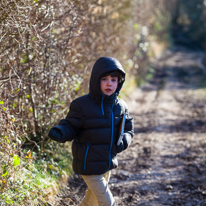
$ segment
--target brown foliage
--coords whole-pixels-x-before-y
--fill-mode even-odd
[[[5,112],[18,114],[18,120],[22,120],[27,124],[28,132],[42,133],[42,129],[54,123],[59,119],[60,113],[65,114],[69,104],[74,97],[88,90],[86,86],[91,68],[94,61],[101,55],[110,55],[117,56],[120,39],[115,36],[119,30],[120,25],[115,24],[119,20],[120,12],[123,8],[124,1],[118,4],[120,5],[114,9],[112,3],[105,2],[104,4],[99,0],[96,4],[92,1],[48,1],[44,0],[40,1],[9,1],[3,0],[1,4],[1,43],[0,54],[1,74],[0,78],[1,86],[1,97],[4,101],[7,109]]]

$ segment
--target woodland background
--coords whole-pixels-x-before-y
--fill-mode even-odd
[[[47,135],[50,128],[66,115],[71,101],[75,98],[88,92],[88,83],[92,67],[97,58],[104,56],[113,56],[121,62],[127,74],[127,80],[121,95],[125,97],[134,89],[150,79],[154,73],[153,60],[158,58],[163,53],[165,49],[175,44],[187,46],[194,50],[206,50],[206,0],[173,0],[169,1],[165,0],[83,0],[1,0],[0,5],[0,205],[30,205],[44,204],[49,196],[61,189],[61,184],[71,173],[70,143],[58,144],[48,139]]]

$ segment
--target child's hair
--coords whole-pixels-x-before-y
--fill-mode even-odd
[[[107,72],[101,75],[103,76],[100,77],[105,77],[110,75],[112,77],[117,77],[118,79],[118,83],[121,83],[124,79],[121,73],[122,72],[116,71],[110,71],[112,72]]]

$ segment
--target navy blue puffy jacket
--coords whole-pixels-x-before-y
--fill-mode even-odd
[[[120,63],[116,59],[109,57],[101,57],[94,64],[90,80],[89,94],[83,96],[76,99],[71,103],[69,111],[65,119],[60,120],[59,125],[53,127],[60,131],[62,135],[62,138],[60,142],[73,141],[72,145],[73,163],[73,169],[75,173],[83,175],[97,175],[102,174],[118,166],[116,147],[116,145],[119,135],[119,128],[122,117],[125,112],[127,113],[125,128],[125,149],[128,147],[133,136],[133,120],[129,115],[126,103],[121,99],[117,97],[123,85],[124,81],[119,84],[117,90],[113,95],[109,96],[102,94],[100,88],[100,80],[103,73],[117,70],[122,73],[123,77],[125,77],[125,73]]]

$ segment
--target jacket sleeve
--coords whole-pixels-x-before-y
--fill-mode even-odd
[[[124,150],[128,148],[132,140],[134,133],[134,129],[133,118],[129,116],[129,113],[127,104],[123,101],[124,105],[124,109],[126,113],[126,119],[124,133],[123,141],[124,143]]]
[[[70,109],[65,119],[60,120],[59,124],[53,128],[55,128],[58,129],[61,133],[62,134],[62,138],[61,142],[72,141],[77,134],[81,129],[83,125],[82,113],[80,108],[76,102],[74,100],[70,105]]]

